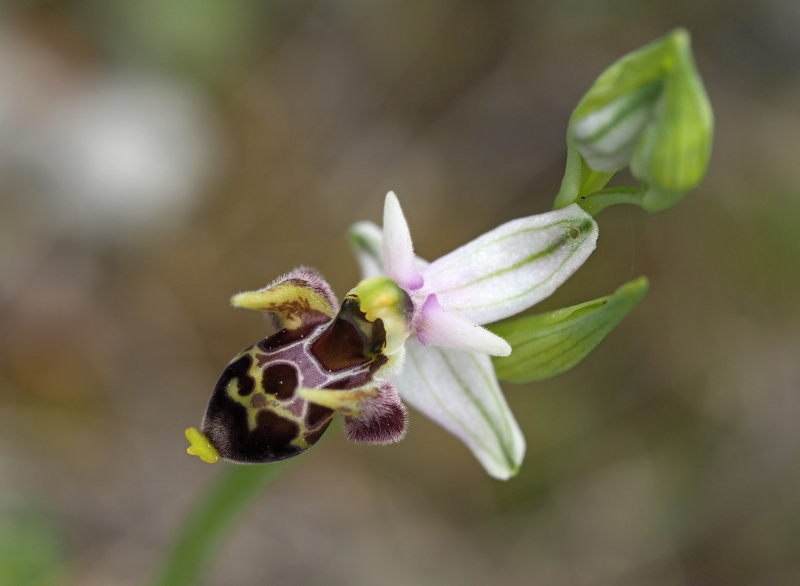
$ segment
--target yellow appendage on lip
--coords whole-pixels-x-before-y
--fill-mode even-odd
[[[185,436],[191,445],[187,450],[188,454],[197,456],[202,460],[209,463],[216,463],[219,458],[219,453],[216,449],[210,442],[207,437],[195,428],[190,428],[185,431]]]

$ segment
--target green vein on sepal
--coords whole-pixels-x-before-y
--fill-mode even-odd
[[[483,308],[496,306],[529,295],[537,289],[545,285],[555,277],[559,275],[563,266],[569,262],[576,253],[580,250],[580,246],[585,238],[584,236],[588,228],[592,228],[596,226],[592,220],[583,224],[578,228],[581,232],[581,239],[569,252],[555,270],[551,271],[547,276],[541,279],[523,292],[500,299],[485,303],[469,305],[453,306],[450,308],[456,311],[470,311]],[[542,258],[547,255],[538,253],[527,259],[522,263],[517,263],[520,267],[528,263]],[[549,249],[551,253],[560,248],[564,243],[572,239],[564,238]],[[490,276],[496,276],[506,271],[498,271]]]
[[[470,256],[454,255],[460,248],[434,262],[430,274],[435,275],[463,264],[467,264],[471,263],[471,257],[478,255],[500,244],[510,240],[519,238],[532,233],[549,231],[553,228],[560,226],[570,227],[577,221],[576,218],[566,218],[541,226],[526,226],[487,241],[471,250]],[[580,229],[586,226],[586,221],[581,218],[582,224],[575,227]],[[534,257],[542,255],[543,250],[536,253],[532,253]],[[442,262],[447,258],[447,262]],[[524,220],[523,217],[518,220]],[[524,260],[521,264],[525,264]],[[495,232],[497,229],[490,232]]]
[[[578,249],[585,239],[585,234],[593,229],[593,222],[589,220],[583,221],[579,226],[574,226],[575,220],[568,220],[559,222],[546,227],[550,228],[559,224],[573,224],[572,228],[576,229],[579,235],[584,237],[579,240],[566,234],[560,238],[546,245],[543,249],[533,252],[525,258],[509,266],[504,266],[493,272],[481,276],[470,281],[448,289],[442,289],[439,293],[447,293],[475,285],[511,272],[518,271],[526,267],[533,262],[540,260],[560,251],[566,243],[575,242],[570,257]],[[535,230],[521,230],[512,234],[516,236]],[[526,293],[542,284],[538,282],[536,286],[529,289]]]
[[[506,357],[492,357],[498,378],[502,381],[520,383],[544,379],[562,373],[576,365],[615,328],[646,294],[649,282],[644,276],[619,287],[612,295],[558,310],[492,325],[488,329],[507,340],[512,347],[512,353]]]
[[[408,366],[414,370],[430,396],[448,417],[448,421],[458,427],[465,438],[469,437],[472,442],[465,442],[491,475],[499,479],[507,479],[516,475],[519,470],[520,463],[514,455],[514,431],[510,413],[502,398],[502,394],[497,384],[493,384],[490,376],[472,353],[466,353],[473,366],[480,374],[480,382],[474,378],[464,378],[457,365],[452,362],[453,351],[429,346],[426,351],[437,355],[443,368],[438,376],[446,373],[446,377],[455,382],[462,395],[475,409],[477,413],[491,432],[490,437],[496,441],[496,447],[493,440],[481,436],[474,424],[471,425],[463,409],[452,409],[458,404],[453,396],[443,397],[439,391],[443,386],[429,379],[429,373],[419,362],[416,354],[412,349],[407,353]],[[495,403],[499,417],[493,416],[479,397],[490,398]],[[490,470],[486,462],[491,459],[495,466]],[[413,406],[413,402],[408,397],[404,398]],[[485,390],[476,388],[482,383]]]

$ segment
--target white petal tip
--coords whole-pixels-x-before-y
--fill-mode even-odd
[[[486,469],[486,471],[490,476],[496,480],[503,481],[507,481],[512,479],[518,474],[520,469],[518,465],[517,467],[498,469],[499,468]]]
[[[487,353],[494,356],[498,356],[502,357],[511,355],[512,349],[509,343],[500,337],[495,335],[498,341],[495,346],[494,351],[488,352]]]
[[[409,290],[415,290],[421,288],[424,281],[416,266],[411,237],[407,223],[396,195],[391,191],[386,195],[383,220],[384,236],[383,257],[386,274],[404,289]]]

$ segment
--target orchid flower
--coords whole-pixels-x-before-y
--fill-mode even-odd
[[[351,238],[366,278],[347,294],[341,306],[323,278],[310,269],[300,268],[262,289],[233,296],[233,305],[269,312],[279,331],[238,354],[223,372],[213,392],[200,430],[188,429],[189,452],[211,463],[219,458],[246,463],[272,462],[297,455],[316,443],[338,411],[350,440],[381,445],[402,439],[406,429],[406,414],[401,398],[464,441],[492,477],[506,479],[516,474],[525,452],[524,438],[500,390],[490,356],[507,356],[512,349],[504,339],[480,326],[517,314],[548,296],[584,262],[596,245],[597,225],[578,205],[508,222],[429,264],[415,256],[407,223],[394,192],[386,196],[383,231],[364,221],[352,227]]]
[[[551,212],[510,221],[431,263],[415,258],[407,224],[395,194],[391,192],[386,197],[383,232],[371,222],[361,222],[351,227],[350,236],[365,278],[385,273],[409,295],[413,304],[412,323],[415,335],[407,340],[405,366],[390,378],[402,399],[463,441],[492,477],[507,479],[517,472],[525,451],[524,439],[499,387],[490,356],[504,356],[511,352],[507,342],[480,326],[515,315],[547,297],[580,267],[594,249],[597,237],[597,226],[590,216],[575,205]]]
[[[693,59],[688,33],[680,28],[618,60],[600,76],[574,110],[568,125],[566,170],[551,212],[509,221],[431,263],[415,255],[407,221],[393,192],[385,200],[383,229],[370,222],[358,222],[348,233],[364,278],[339,301],[323,278],[310,268],[298,268],[261,289],[234,295],[233,305],[267,312],[278,331],[240,352],[223,371],[211,395],[200,430],[188,428],[189,452],[208,462],[267,463],[294,457],[315,445],[338,412],[347,437],[356,443],[381,444],[402,440],[407,428],[407,403],[462,440],[492,478],[507,479],[518,473],[526,443],[497,382],[526,383],[554,376],[574,367],[624,319],[646,294],[649,280],[643,276],[620,286],[610,295],[543,313],[514,317],[550,295],[588,258],[596,244],[597,226],[592,217],[613,204],[635,204],[652,213],[672,206],[698,185],[706,173],[713,135],[713,114]],[[191,584],[199,579],[220,535],[275,475],[277,468],[232,466],[210,490],[174,546],[159,585]],[[627,166],[639,185],[607,185],[616,172]]]

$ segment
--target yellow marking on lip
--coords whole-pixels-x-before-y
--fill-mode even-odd
[[[207,436],[196,429],[192,427],[185,431],[185,437],[191,444],[187,451],[188,454],[197,456],[202,460],[208,463],[216,463],[220,456],[218,451],[210,442]]]
[[[379,391],[378,387],[365,387],[357,389],[347,390],[317,389],[300,387],[296,390],[297,394],[307,401],[321,406],[336,410],[344,414],[351,416],[361,416],[361,405],[366,399],[377,396]]]

